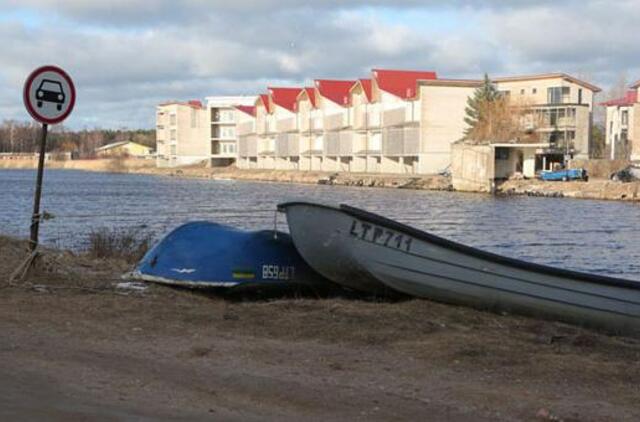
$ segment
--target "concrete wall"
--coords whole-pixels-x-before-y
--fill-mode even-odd
[[[491,192],[493,189],[493,181],[495,176],[494,157],[494,149],[488,145],[469,145],[462,143],[456,143],[451,146],[451,168],[452,184],[455,190],[464,191],[470,191]]]
[[[468,97],[474,94],[475,88],[471,87],[447,86],[423,86],[419,87],[421,106],[421,115],[420,134],[421,138],[419,160],[417,169],[419,173],[428,174],[438,173],[451,164],[451,144],[463,138],[465,130],[467,126],[464,121],[466,104]]]

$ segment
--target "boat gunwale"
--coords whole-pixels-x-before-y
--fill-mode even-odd
[[[278,204],[277,209],[283,213],[288,206],[302,205],[328,209],[340,212],[395,230],[400,231],[420,240],[460,253],[506,266],[528,271],[564,278],[569,278],[575,281],[583,281],[613,287],[625,288],[633,290],[640,290],[640,282],[624,279],[582,272],[539,264],[508,257],[483,250],[456,242],[384,217],[377,214],[344,204],[338,206],[300,201],[291,201]]]

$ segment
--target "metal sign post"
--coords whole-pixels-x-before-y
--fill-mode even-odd
[[[38,163],[37,177],[34,198],[34,204],[30,230],[30,240],[29,247],[30,251],[34,251],[38,245],[38,241],[40,217],[40,207],[42,186],[44,169],[44,164],[46,152],[46,143],[48,128],[48,124],[42,124],[40,143],[40,149]]]
[[[34,253],[38,245],[39,229],[41,219],[40,208],[46,151],[46,144],[48,129],[48,125],[60,123],[69,116],[74,107],[76,98],[75,87],[69,75],[63,70],[55,66],[43,66],[33,71],[26,80],[23,91],[23,99],[26,109],[33,118],[42,124],[36,184],[34,198],[33,214],[31,220],[29,250]]]

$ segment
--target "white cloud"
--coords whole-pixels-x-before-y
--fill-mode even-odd
[[[77,0],[6,0],[0,6],[0,53],[4,62],[0,70],[0,113],[6,118],[25,118],[20,95],[23,79],[31,69],[43,63],[57,63],[68,69],[77,82],[79,94],[77,110],[69,123],[75,126],[87,125],[144,127],[153,125],[154,104],[167,99],[201,98],[207,95],[262,92],[267,85],[302,84],[316,78],[363,78],[371,67],[384,67],[435,70],[443,77],[480,77],[484,71],[494,74],[529,73],[559,70],[589,76],[597,84],[613,83],[618,73],[626,70],[631,80],[640,76],[640,47],[632,36],[640,19],[640,4],[635,1],[604,2],[600,0],[532,1],[477,1],[383,0],[372,1],[216,0],[116,0],[101,2]]]

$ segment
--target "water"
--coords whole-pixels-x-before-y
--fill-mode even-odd
[[[302,198],[315,201],[352,204],[453,240],[501,254],[534,262],[578,270],[640,280],[640,204],[618,202],[522,197],[495,198],[488,195],[384,189],[355,188],[315,185],[301,185],[183,179],[137,175],[109,174],[74,171],[48,170],[45,174],[42,209],[55,215],[54,219],[45,221],[41,227],[42,243],[64,248],[79,249],[85,247],[89,233],[99,228],[132,228],[157,238],[170,229],[184,222],[200,219],[212,220],[249,229],[273,228],[275,204],[286,200]],[[0,233],[28,238],[35,172],[30,170],[0,170]],[[278,218],[278,229],[286,230],[286,220],[281,214]]]

